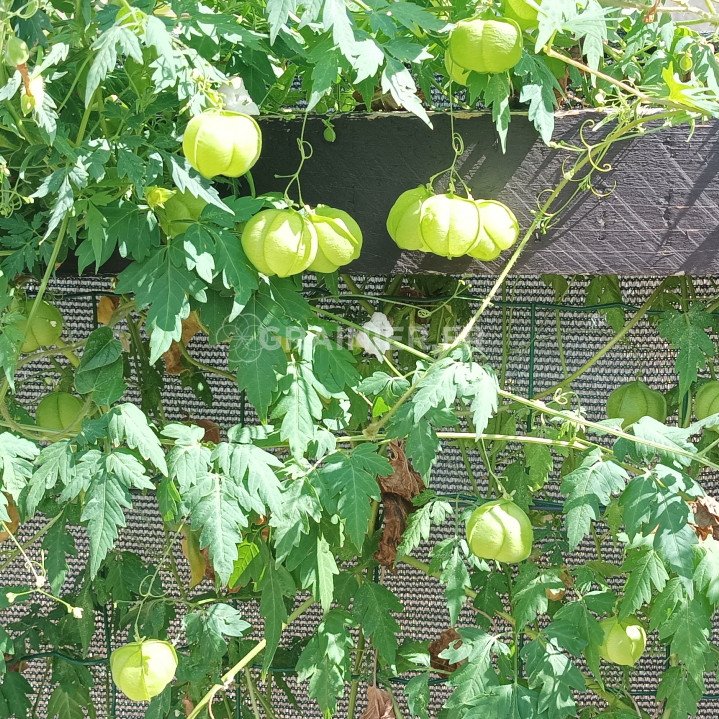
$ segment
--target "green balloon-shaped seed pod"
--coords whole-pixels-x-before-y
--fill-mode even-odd
[[[425,244],[431,252],[449,258],[459,257],[467,254],[478,244],[481,226],[481,219],[478,205],[472,200],[449,193],[435,195],[427,199],[422,203],[420,211],[420,231]]]
[[[423,239],[420,224],[422,203],[434,195],[425,184],[404,192],[399,196],[390,210],[386,223],[388,233],[395,243],[402,249],[428,252],[429,250]]]
[[[174,646],[168,642],[159,640],[142,640],[127,644],[114,650],[110,657],[110,665],[113,681],[123,694],[133,701],[148,701],[160,694],[173,679],[178,663],[178,659]]]
[[[623,419],[622,426],[626,427],[636,422],[644,416],[649,416],[660,422],[665,422],[667,415],[667,406],[665,398],[661,392],[654,390],[640,380],[635,380],[621,385],[613,390],[610,394],[607,401],[607,417],[611,419]]]
[[[600,656],[607,661],[618,665],[629,666],[634,666],[644,652],[646,645],[646,633],[643,627],[635,617],[631,616],[621,621],[618,617],[612,617],[599,622],[604,634],[599,650]]]
[[[528,558],[531,553],[534,539],[533,529],[528,516],[521,508],[509,499],[501,499],[488,502],[474,510],[467,524],[466,532],[468,545],[475,556],[485,559],[508,563],[518,563]]]
[[[538,26],[539,3],[532,0],[503,0],[503,8],[504,14],[507,18],[515,21],[522,30],[534,29]]]
[[[711,380],[701,385],[696,393],[694,401],[694,410],[696,418],[701,420],[719,413],[719,381]],[[719,420],[715,423],[706,425],[712,429],[719,428]]]
[[[25,336],[20,348],[22,353],[30,353],[42,348],[54,346],[60,338],[63,330],[63,320],[62,315],[56,307],[42,300],[36,310],[29,326],[26,319],[30,314],[36,300],[24,304],[19,310],[26,316],[17,322],[16,327]]]
[[[183,151],[189,163],[207,179],[220,175],[231,177],[238,177],[245,174],[256,162],[260,156],[262,145],[262,134],[259,126],[252,116],[226,111],[208,110],[193,117],[187,125],[183,140]]]
[[[469,251],[469,255],[482,261],[490,261],[496,259],[503,252],[515,244],[519,236],[520,229],[516,216],[507,206],[500,202],[493,200],[477,200],[476,203],[480,213],[481,223],[478,243]]]
[[[35,417],[37,426],[43,429],[58,431],[65,431],[71,429],[79,430],[84,413],[84,402],[76,396],[67,392],[57,391],[44,396],[37,405]]]
[[[514,67],[521,59],[523,46],[522,31],[517,22],[511,19],[489,20],[475,18],[458,22],[449,35],[448,51],[451,56],[451,61],[463,68],[481,73],[502,73]]]
[[[317,238],[317,252],[315,258],[308,269],[315,272],[326,273],[334,272],[340,267],[348,264],[360,256],[363,239],[361,229],[354,219],[345,211],[323,205],[319,205],[308,214],[307,218],[314,228]]]
[[[248,259],[259,272],[268,276],[286,277],[301,273],[308,269],[315,259],[318,249],[318,239],[313,225],[303,213],[293,209],[267,209],[259,212],[248,221],[243,230],[241,238],[242,247]]]
[[[7,65],[14,67],[27,63],[30,55],[30,51],[26,42],[12,34],[6,41],[4,53],[4,59]]]
[[[204,199],[193,196],[187,191],[175,191],[169,198],[155,208],[155,213],[164,232],[170,239],[185,233],[190,225],[198,221],[207,203]]]

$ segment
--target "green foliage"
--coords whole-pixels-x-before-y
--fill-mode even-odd
[[[258,273],[239,242],[245,223],[265,208],[302,204],[299,169],[285,195],[256,195],[252,176],[204,178],[180,149],[187,122],[200,111],[258,108],[260,115],[290,116],[298,106],[318,114],[327,141],[338,140],[331,121],[340,113],[404,108],[430,125],[439,91],[459,110],[482,108],[491,115],[502,151],[513,141],[512,123],[524,114],[546,144],[554,142],[555,109],[575,101],[605,110],[606,118],[570,146],[555,197],[562,203],[589,188],[615,142],[719,115],[719,66],[710,39],[694,31],[695,20],[716,25],[713,14],[687,7],[688,21],[646,4],[543,0],[535,27],[524,28],[522,59],[508,72],[467,75],[465,88],[446,77],[447,41],[454,25],[479,11],[473,4],[367,0],[132,3],[0,2],[0,46],[28,44],[27,63],[0,66],[0,509],[3,568],[22,572],[22,582],[0,590],[0,717],[83,719],[112,713],[98,698],[104,689],[99,647],[142,637],[173,640],[180,657],[173,683],[148,704],[146,718],[251,715],[235,701],[241,695],[270,717],[273,692],[258,692],[254,669],[299,706],[278,670],[293,669],[324,717],[334,716],[344,695],[358,713],[358,687],[368,683],[397,692],[401,676],[412,716],[463,719],[502,717],[552,719],[598,714],[577,706],[578,695],[593,691],[611,719],[637,715],[623,684],[601,664],[602,619],[636,617],[671,656],[656,689],[657,717],[695,714],[717,654],[710,629],[719,600],[719,551],[704,516],[700,471],[719,468],[711,419],[692,424],[692,399],[705,376],[715,376],[715,307],[686,276],[663,281],[633,319],[618,277],[544,278],[559,303],[578,288],[615,333],[611,346],[632,349],[630,327],[649,316],[677,362],[668,425],[646,417],[627,428],[585,417],[583,387],[564,365],[542,401],[515,395],[512,312],[503,312],[501,326],[481,324],[482,333],[502,333],[502,355],[492,368],[475,338],[483,312],[502,289],[499,282],[477,308],[468,282],[453,276],[390,278],[374,297],[336,273],[318,275],[316,284]],[[52,301],[53,275],[60,265],[100,271],[118,255],[125,265],[96,306],[94,330],[66,326],[60,342],[23,353],[34,293]],[[529,558],[514,568],[480,560],[468,551],[464,524],[470,507],[509,495],[528,513],[537,539]],[[457,631],[439,657],[452,665],[444,707],[439,710],[428,636],[402,643],[404,598],[390,589],[395,569],[400,579],[420,570],[443,591],[446,625]],[[43,430],[26,398],[29,386],[80,395],[83,418],[70,432]],[[246,424],[222,428],[166,399],[180,386],[209,406],[230,387]],[[140,496],[163,547],[152,556],[126,550],[129,516]],[[394,331],[384,352],[365,352],[356,332],[380,311]],[[520,245],[551,227],[562,207],[541,204]],[[165,204],[178,193],[196,208],[169,231]],[[438,466],[451,455],[465,468],[439,491]],[[628,371],[650,375],[638,352],[626,351]],[[479,8],[485,19],[501,18],[508,8],[496,1]],[[48,659],[42,680],[19,660]],[[198,361],[196,347],[207,342],[215,365]],[[295,620],[311,608],[317,615],[298,632]],[[462,186],[456,160],[449,173],[453,192]],[[302,129],[302,163],[312,158]],[[454,137],[457,156],[472,140]],[[560,518],[551,489],[563,495]],[[594,555],[568,557],[580,545]]]

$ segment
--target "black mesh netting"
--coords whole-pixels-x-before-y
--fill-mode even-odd
[[[540,392],[563,378],[562,361],[571,373],[611,339],[614,334],[598,307],[585,307],[586,282],[577,278],[560,306],[554,303],[554,292],[538,278],[510,278],[500,299],[484,314],[473,334],[473,342],[496,368],[502,357],[502,345],[508,343],[507,388],[524,395]],[[636,377],[638,370],[657,389],[666,390],[675,383],[674,353],[645,318],[627,335],[627,341],[613,348],[573,385],[590,419],[602,418],[607,394],[619,384]],[[404,636],[419,639],[435,639],[449,624],[439,583],[408,567],[402,566],[385,580],[404,603],[405,610],[400,619]],[[255,418],[231,381],[208,375],[214,399],[213,406],[207,409],[173,376],[166,377],[164,404],[168,417],[180,419],[191,417],[215,420],[223,429],[240,422],[252,423]],[[50,290],[66,318],[66,338],[82,339],[94,328],[97,298],[111,289],[110,280],[102,278],[56,280]],[[137,495],[120,538],[119,547],[136,553],[148,561],[159,561],[164,538],[153,498]],[[652,714],[657,708],[653,698],[665,660],[664,649],[651,642],[634,675],[633,693],[638,705]],[[463,493],[470,487],[459,451],[445,446],[431,476],[431,486],[443,494]],[[144,717],[145,705],[134,704],[107,689],[105,666],[100,662],[91,668],[95,675],[98,715],[130,719]],[[296,694],[300,709],[294,708],[278,688],[275,698],[278,718],[308,719],[322,716],[289,674],[283,677]],[[656,286],[658,279],[622,279],[622,297],[629,310],[640,305]],[[39,396],[46,392],[41,373],[29,374],[18,383],[18,399],[31,411]],[[96,631],[89,655],[102,659],[124,636],[106,636],[102,611],[95,613]],[[194,358],[220,367],[225,365],[225,347],[209,347],[201,336],[189,345]],[[699,716],[709,718],[719,716],[719,687],[712,675],[707,682],[707,697],[702,701]],[[311,632],[320,615],[312,611],[292,625],[289,638]],[[39,686],[46,665],[39,659],[30,662],[25,673],[32,685]],[[25,569],[19,561],[4,572],[3,585],[23,582]],[[86,537],[80,529],[77,533],[78,556],[71,562],[74,571],[84,564],[87,548]],[[386,281],[382,278],[357,278],[365,293],[382,292]],[[434,684],[431,714],[435,714],[448,694],[448,687]],[[491,277],[470,280],[473,291],[480,300],[494,281]],[[712,279],[697,280],[697,294],[716,295]],[[356,312],[351,301],[326,300],[337,312]],[[708,492],[719,490],[717,478],[706,474],[701,479]],[[22,612],[21,608],[0,613],[3,626]],[[39,526],[32,522],[21,528],[21,539],[28,539]],[[248,620],[261,628],[262,622],[255,609],[247,606]],[[37,716],[45,716],[46,692],[39,697]],[[479,457],[469,454],[476,475],[481,478]],[[607,546],[606,559],[617,559],[619,555]],[[472,612],[466,609],[462,621],[472,624]],[[547,487],[548,500],[556,494],[556,484]],[[558,329],[561,333],[564,359],[559,356]],[[450,525],[436,537],[449,536]],[[596,700],[590,695],[581,698],[591,704]],[[345,705],[341,705],[338,716],[346,716]],[[403,705],[402,691],[396,692]]]

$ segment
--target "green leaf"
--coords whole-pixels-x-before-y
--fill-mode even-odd
[[[554,466],[552,453],[548,445],[527,443],[523,447],[526,469],[527,467],[529,485],[534,492],[544,487]]]
[[[397,651],[397,634],[399,630],[399,626],[392,613],[402,611],[403,606],[394,594],[387,587],[368,580],[361,585],[355,597],[353,612],[357,624],[363,628],[366,636],[370,638],[380,657],[390,666],[394,664]]]
[[[677,351],[676,368],[679,379],[679,391],[680,397],[684,397],[698,377],[698,371],[706,366],[707,360],[715,355],[714,343],[705,330],[713,325],[713,318],[700,303],[693,303],[687,312],[680,312],[674,309],[666,310],[662,316],[658,327],[660,335],[670,342]]]
[[[663,674],[656,693],[657,700],[665,702],[664,707],[665,714],[675,719],[685,719],[696,715],[698,708],[698,703],[704,691],[704,683],[701,675],[696,675],[681,666],[668,667]]]
[[[651,601],[654,590],[661,593],[669,578],[661,558],[655,550],[649,547],[639,546],[641,547],[628,549],[626,558],[620,570],[627,575],[624,591],[621,601],[619,614],[620,618],[626,618],[633,614],[640,608]]]
[[[235,480],[216,473],[208,473],[196,481],[182,497],[189,505],[192,528],[201,531],[200,538],[201,548],[208,549],[213,568],[224,585],[232,575],[237,555],[237,545],[242,541],[241,529],[248,527],[247,511],[242,506],[249,499],[244,496]]]
[[[10,495],[17,504],[21,493],[31,479],[33,467],[32,463],[39,454],[39,449],[30,441],[7,432],[2,432],[0,436],[0,488],[2,492]],[[6,510],[7,501],[0,493],[0,520],[9,521],[9,517]]]
[[[521,628],[534,621],[539,614],[546,613],[548,606],[548,599],[546,593],[548,589],[555,590],[564,589],[564,584],[555,573],[549,570],[541,570],[533,565],[524,564],[520,568],[514,584],[514,614],[517,628]]]
[[[318,382],[309,363],[304,361],[293,362],[288,365],[285,381],[289,386],[276,405],[271,415],[273,419],[282,418],[280,430],[280,438],[288,442],[292,456],[296,459],[301,459],[306,451],[308,446],[315,439],[315,424],[322,416],[322,400],[318,390]]]
[[[408,456],[412,458],[412,465],[415,470],[424,477],[428,476],[440,450],[441,444],[433,425],[424,417],[421,421],[414,423],[406,439],[406,451]]]
[[[129,56],[138,63],[143,64],[142,52],[138,38],[129,28],[118,25],[114,25],[96,39],[91,48],[95,51],[95,55],[87,75],[85,93],[85,105],[89,108],[95,92],[105,78],[116,68],[118,57],[117,49],[119,45],[121,54]]]
[[[535,640],[524,646],[521,653],[526,663],[530,689],[539,689],[538,710],[539,714],[550,719],[562,719],[569,716],[576,716],[577,709],[572,690],[581,691],[585,688],[584,679],[579,671],[565,654],[551,641],[544,644]]]
[[[137,449],[143,458],[151,462],[157,470],[166,476],[168,471],[164,453],[161,443],[149,424],[146,416],[141,410],[131,403],[125,403],[114,407],[111,413],[108,428],[108,436],[113,445],[118,447],[125,443],[132,449]]]
[[[111,327],[100,327],[92,332],[88,337],[80,364],[75,371],[75,388],[79,394],[86,394],[93,393],[93,399],[97,405],[109,405],[116,401],[124,394],[126,387],[123,377],[123,368],[122,347],[120,341],[115,339]]]
[[[618,304],[622,303],[621,288],[619,278],[614,275],[600,275],[591,277],[586,292],[586,304],[590,306]],[[621,331],[625,323],[625,313],[623,307],[613,307],[598,310],[605,316],[608,323],[615,333]]]
[[[525,52],[518,63],[512,71],[523,79],[520,95],[520,102],[529,103],[528,116],[545,143],[550,143],[554,129],[554,111],[557,105],[556,92],[562,92],[561,87],[546,63],[539,58]]]
[[[318,473],[330,496],[337,499],[337,506],[340,517],[344,520],[348,534],[357,549],[361,549],[366,538],[371,512],[371,501],[380,499],[380,492],[376,477],[392,474],[392,468],[388,461],[377,454],[377,448],[369,444],[361,445],[351,452],[337,452],[326,459]]]
[[[46,554],[44,564],[49,584],[55,594],[59,593],[64,583],[69,568],[67,558],[77,556],[77,551],[72,533],[67,529],[65,517],[61,516],[48,531],[43,539],[42,546]]]
[[[509,100],[511,93],[511,87],[508,73],[499,73],[491,75],[486,87],[483,99],[486,106],[492,108],[492,115],[503,152],[506,151],[506,141],[507,133],[511,117],[510,113]]]
[[[644,443],[621,438],[617,440],[614,447],[615,455],[620,462],[627,459],[643,464],[649,464],[657,458],[664,463],[670,465],[688,466],[692,462],[692,458],[675,453],[677,449],[694,454],[696,449],[689,439],[694,430],[690,428],[667,427],[651,417],[645,416],[631,426],[631,431],[637,439],[660,445],[660,447],[654,447]]]
[[[430,719],[429,710],[430,697],[429,684],[429,678],[428,674],[424,673],[412,677],[407,683],[404,688],[407,703],[411,716],[421,719]]]
[[[474,706],[492,688],[498,686],[498,678],[493,666],[493,655],[503,646],[492,636],[479,629],[459,629],[462,641],[458,651],[452,648],[443,651],[442,656],[452,663],[467,660],[459,669],[451,674],[447,682],[454,688],[444,707],[451,717],[465,711],[467,707]]]
[[[406,527],[398,551],[399,556],[411,554],[422,542],[429,539],[432,526],[442,525],[453,512],[453,508],[450,503],[440,500],[432,500],[409,515]]]
[[[416,93],[416,85],[409,70],[400,62],[392,58],[387,58],[385,67],[381,76],[381,83],[382,91],[390,94],[397,103],[420,118],[431,128],[432,124],[426,111],[420,99]]]
[[[719,542],[711,539],[707,539],[699,545],[697,550],[701,558],[695,569],[694,578],[694,582],[698,590],[704,593],[708,600],[715,606],[719,605]]]
[[[598,448],[585,454],[582,464],[572,472],[564,477],[560,490],[567,498],[564,505],[565,520],[570,550],[574,550],[589,531],[593,520],[599,519],[601,511],[599,506],[608,504],[613,494],[617,494],[623,490],[628,479],[628,473],[619,465],[610,461],[604,461],[602,450]]]
[[[452,627],[458,623],[459,615],[467,600],[465,590],[471,586],[468,570],[460,551],[459,542],[457,542],[448,560],[445,564],[440,575],[440,581],[445,585],[445,595],[451,623]]]
[[[216,266],[221,269],[222,282],[225,287],[234,291],[236,303],[242,307],[249,299],[252,292],[258,288],[258,276],[256,271],[248,261],[242,249],[241,243],[237,241],[237,236],[228,230],[211,231],[215,246]]]
[[[603,638],[603,630],[584,601],[574,601],[564,604],[554,615],[553,620],[545,630],[546,635],[554,640],[558,646],[565,649],[578,657],[588,645],[599,646]]]
[[[53,679],[57,682],[54,686],[47,704],[47,719],[84,719],[95,716],[95,711],[90,692],[92,681],[89,670],[85,667],[73,667],[66,665],[62,669],[58,666],[53,672]],[[82,684],[78,679],[79,675],[83,677]]]
[[[296,666],[299,681],[307,684],[309,694],[318,704],[325,717],[331,717],[336,711],[338,700],[344,692],[345,684],[351,673],[350,663],[352,644],[352,639],[349,630],[350,620],[346,612],[336,609],[329,611],[304,649]]]
[[[659,627],[659,638],[664,641],[671,639],[670,650],[687,669],[692,676],[702,676],[704,672],[712,650],[708,640],[711,630],[711,611],[707,602],[696,596],[693,600],[681,602],[666,622]]]
[[[103,561],[116,542],[119,529],[126,526],[124,511],[132,506],[129,484],[119,477],[103,469],[92,478],[85,497],[85,504],[81,519],[86,522],[90,548],[89,570],[92,579],[96,576]]]
[[[75,470],[74,465],[75,456],[70,442],[66,440],[60,440],[44,447],[41,451],[36,461],[36,468],[28,485],[28,490],[25,496],[25,506],[28,516],[32,517],[35,513],[37,507],[47,491],[53,489],[58,481],[63,485],[67,486],[71,481]]]
[[[6,672],[0,683],[0,716],[7,717],[30,717],[35,691],[32,686],[20,672]],[[47,718],[52,719],[52,715]]]
[[[240,389],[246,392],[248,399],[256,409],[262,421],[266,418],[269,405],[277,386],[277,375],[287,372],[287,359],[276,337],[285,325],[276,318],[281,312],[280,306],[268,297],[258,293],[254,294],[242,312],[233,323],[234,336],[231,341],[228,360],[230,367],[237,373],[237,382]]]
[[[473,707],[463,715],[465,719],[483,719],[489,716],[510,719],[533,719],[538,715],[536,706],[537,702],[536,694],[517,682],[488,688],[487,692],[478,697]]]
[[[168,475],[177,481],[181,493],[187,493],[197,480],[205,475],[210,467],[212,453],[209,448],[205,447],[201,444],[204,436],[204,429],[199,427],[174,424],[170,424],[163,427],[162,435],[174,439],[175,443],[167,454]]]
[[[297,0],[267,0],[265,11],[268,19],[270,32],[270,42],[274,43],[280,31],[289,18],[290,14],[296,11],[298,5]]]
[[[211,662],[219,661],[227,651],[228,646],[225,637],[242,637],[252,626],[243,620],[239,610],[227,604],[219,603],[210,606],[206,609],[192,612],[184,617],[184,625],[188,641],[191,645],[195,645],[200,654]]]
[[[252,444],[241,443],[225,445],[228,451],[225,456],[230,460],[228,464],[220,460],[220,465],[224,472],[233,477],[238,484],[243,483],[252,499],[258,498],[263,504],[267,514],[280,512],[284,501],[282,493],[282,485],[275,472],[277,468],[282,467],[282,462],[275,456]],[[219,448],[214,454],[219,457],[224,454]]]
[[[352,354],[332,341],[325,338],[313,344],[313,367],[315,375],[320,378],[323,386],[331,393],[341,392],[347,387],[354,388],[360,379],[360,375],[355,366],[355,360]]]
[[[284,597],[292,597],[295,590],[295,584],[289,572],[283,566],[270,561],[266,566],[260,586],[261,590],[260,611],[265,620],[264,635],[267,643],[263,656],[263,670],[267,671],[270,667],[278,646],[284,623],[288,616]]]

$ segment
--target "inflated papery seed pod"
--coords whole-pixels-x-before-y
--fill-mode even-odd
[[[479,242],[481,223],[480,211],[475,201],[452,194],[452,193],[434,195],[422,203],[420,213],[420,228],[422,239],[430,251],[443,257],[452,258],[467,255]]]
[[[308,269],[317,256],[318,246],[317,234],[313,224],[305,213],[292,209],[264,209],[251,218],[244,227],[241,237],[242,246],[248,259],[259,272],[268,276],[288,277],[303,272]]]
[[[467,254],[482,261],[490,261],[496,259],[501,253],[515,244],[519,236],[520,228],[515,215],[507,206],[500,202],[493,200],[476,200],[481,219],[481,224],[478,243]]]
[[[183,140],[183,151],[189,163],[207,179],[220,175],[231,177],[238,177],[245,174],[256,162],[260,156],[262,145],[262,135],[258,123],[248,115],[228,111],[208,110],[193,117],[187,125]]]
[[[604,634],[602,643],[599,648],[599,654],[605,661],[624,666],[634,666],[643,654],[646,647],[646,633],[643,627],[633,615],[623,620],[618,617],[612,617],[599,622]]]
[[[37,405],[36,412],[36,423],[39,428],[55,431],[64,431],[72,428],[79,431],[81,422],[84,415],[84,403],[80,398],[67,392],[56,391],[44,396]]]
[[[485,20],[478,17],[458,22],[450,34],[447,51],[451,57],[451,61],[466,70],[472,70],[479,73],[501,73],[514,67],[522,57],[523,44],[521,27],[512,19]]]
[[[359,257],[361,251],[363,239],[360,227],[350,215],[342,210],[319,204],[315,209],[308,213],[307,218],[314,228],[317,238],[317,252],[315,258],[308,268],[312,271],[323,273],[335,272],[338,268],[348,264]]]
[[[420,226],[420,213],[423,202],[434,195],[426,185],[421,185],[404,192],[399,196],[390,210],[386,223],[388,234],[401,249],[409,250],[430,251],[423,239]]]
[[[166,641],[148,639],[129,643],[114,650],[110,657],[110,667],[113,680],[117,687],[132,701],[148,701],[162,692],[174,677],[178,662],[177,654],[173,645]]]
[[[651,388],[645,383],[639,380],[635,380],[621,385],[613,390],[610,394],[607,401],[607,418],[622,419],[624,427],[635,423],[645,416],[649,416],[662,423],[667,419],[667,405],[664,395],[660,392]]]

